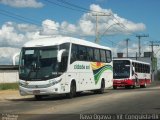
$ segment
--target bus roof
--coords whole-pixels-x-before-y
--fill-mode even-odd
[[[150,65],[151,64],[146,62],[135,60],[128,58],[116,58],[112,60],[130,60],[128,61],[139,63],[146,64]]]
[[[26,43],[25,43],[23,47],[36,47],[51,46],[58,45],[69,42],[70,43],[71,43],[87,46],[99,48],[112,50],[108,47],[104,46],[102,46],[100,45],[95,43],[80,39],[71,37],[65,37],[60,36],[56,37],[46,37],[33,40]]]

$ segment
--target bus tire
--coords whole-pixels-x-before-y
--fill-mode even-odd
[[[127,85],[126,84],[125,89],[130,89],[132,87]]]
[[[140,85],[140,88],[146,88],[147,85],[145,81],[144,85]]]
[[[117,85],[116,87],[114,84],[113,89],[117,89]]]
[[[131,87],[134,89],[136,88],[136,82],[133,83],[135,84]]]
[[[70,99],[74,97],[75,97],[76,93],[76,85],[75,81],[72,81],[71,84],[70,88],[70,92],[66,94],[67,98],[71,98]]]
[[[42,96],[40,95],[36,95],[34,96],[36,100],[42,100]]]
[[[81,96],[79,95],[83,92],[78,92],[77,91],[76,96]]]
[[[101,82],[101,88],[97,90],[94,91],[95,94],[103,94],[105,89],[105,83],[103,79]]]

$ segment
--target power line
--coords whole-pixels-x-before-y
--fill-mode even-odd
[[[89,9],[71,3],[64,0],[56,0],[65,4],[69,5],[69,6],[75,7],[75,8],[78,8],[87,12],[95,12],[95,13],[106,14],[105,12],[99,12],[99,11],[89,10]],[[109,13],[111,15],[118,21],[118,23],[120,23],[121,25],[123,25],[123,28],[129,29],[122,23],[113,14]],[[112,20],[117,23],[116,21]],[[48,1],[48,0],[47,0]],[[121,27],[122,27],[122,26]]]
[[[106,12],[102,12],[98,11],[90,10],[86,8],[73,4],[69,2],[67,2],[63,0],[58,0],[56,1],[63,3],[61,4],[48,0],[44,0],[47,2],[51,4],[52,4],[62,7],[69,9],[78,11],[79,12],[92,12],[102,14],[106,14]],[[121,23],[120,27],[124,29],[125,28],[127,27],[119,21],[113,14],[109,13],[110,14],[117,20],[120,25]],[[116,23],[117,23],[113,18],[112,20]],[[67,5],[62,5],[62,4],[66,4]],[[124,26],[121,26],[122,25]]]
[[[51,4],[56,5],[60,7],[63,7],[68,9],[73,10],[80,12],[87,12],[84,10],[76,9],[72,7],[72,8],[58,3],[48,0],[43,0]]]
[[[104,14],[107,14],[105,12],[101,12],[87,9],[87,8],[82,7],[71,3],[64,0],[56,0],[62,3],[66,4],[73,7],[78,8],[87,12],[90,12],[88,11],[92,12]],[[128,30],[129,30],[126,26],[117,19],[114,15],[110,13],[110,15],[111,15],[117,20],[120,26],[120,27],[124,29],[124,28]],[[112,20],[116,23],[117,23],[116,20],[115,22],[113,18]],[[48,1],[49,0],[47,0],[47,1]],[[121,26],[122,25],[124,26]]]
[[[20,18],[7,14],[0,11],[0,15],[1,13],[2,15],[10,17],[16,19],[20,21],[22,21],[26,23],[34,24],[36,23],[33,23],[29,21],[25,20],[21,18]],[[38,24],[36,24],[36,25],[37,25]]]
[[[89,9],[76,5],[71,3],[64,0],[56,0],[62,3],[66,4],[72,7],[78,8],[85,11],[91,11]]]
[[[107,28],[100,37],[101,39],[111,27],[115,25],[119,25],[119,23],[114,23],[116,24],[113,24],[109,26],[107,26]],[[117,30],[118,30],[118,29],[117,28]]]
[[[32,24],[38,26],[42,25],[37,23],[41,22],[39,21],[25,17],[21,15],[16,14],[12,12],[6,10],[0,9],[0,14],[1,14],[8,17],[21,21],[25,22],[26,23]],[[45,26],[50,27],[50,25],[45,24]],[[54,28],[53,30],[55,30]]]
[[[30,19],[20,15],[16,14],[12,12],[0,9],[0,14],[13,18],[18,20],[32,24],[40,26],[38,25],[40,24],[37,24],[38,21]]]
[[[99,43],[99,38],[98,25],[98,17],[101,16],[109,16],[111,15],[103,14],[93,14],[91,15],[96,17],[96,36],[95,43]]]

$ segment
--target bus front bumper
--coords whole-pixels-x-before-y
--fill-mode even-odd
[[[27,88],[20,86],[19,89],[20,95],[24,96],[27,95],[47,95],[56,94],[60,94],[60,89],[58,88],[60,88],[57,84],[56,86],[52,86],[47,88]]]
[[[130,79],[126,79],[128,80],[113,80],[113,86],[121,87],[134,85],[134,81]]]

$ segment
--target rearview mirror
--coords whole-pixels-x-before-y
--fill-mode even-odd
[[[62,56],[62,55],[66,50],[67,49],[63,49],[59,51],[57,57],[57,61],[60,62],[61,62]]]
[[[21,54],[19,53],[15,53],[12,58],[12,64],[15,65],[16,65],[16,58]]]
[[[135,73],[135,67],[132,67],[132,68]]]

